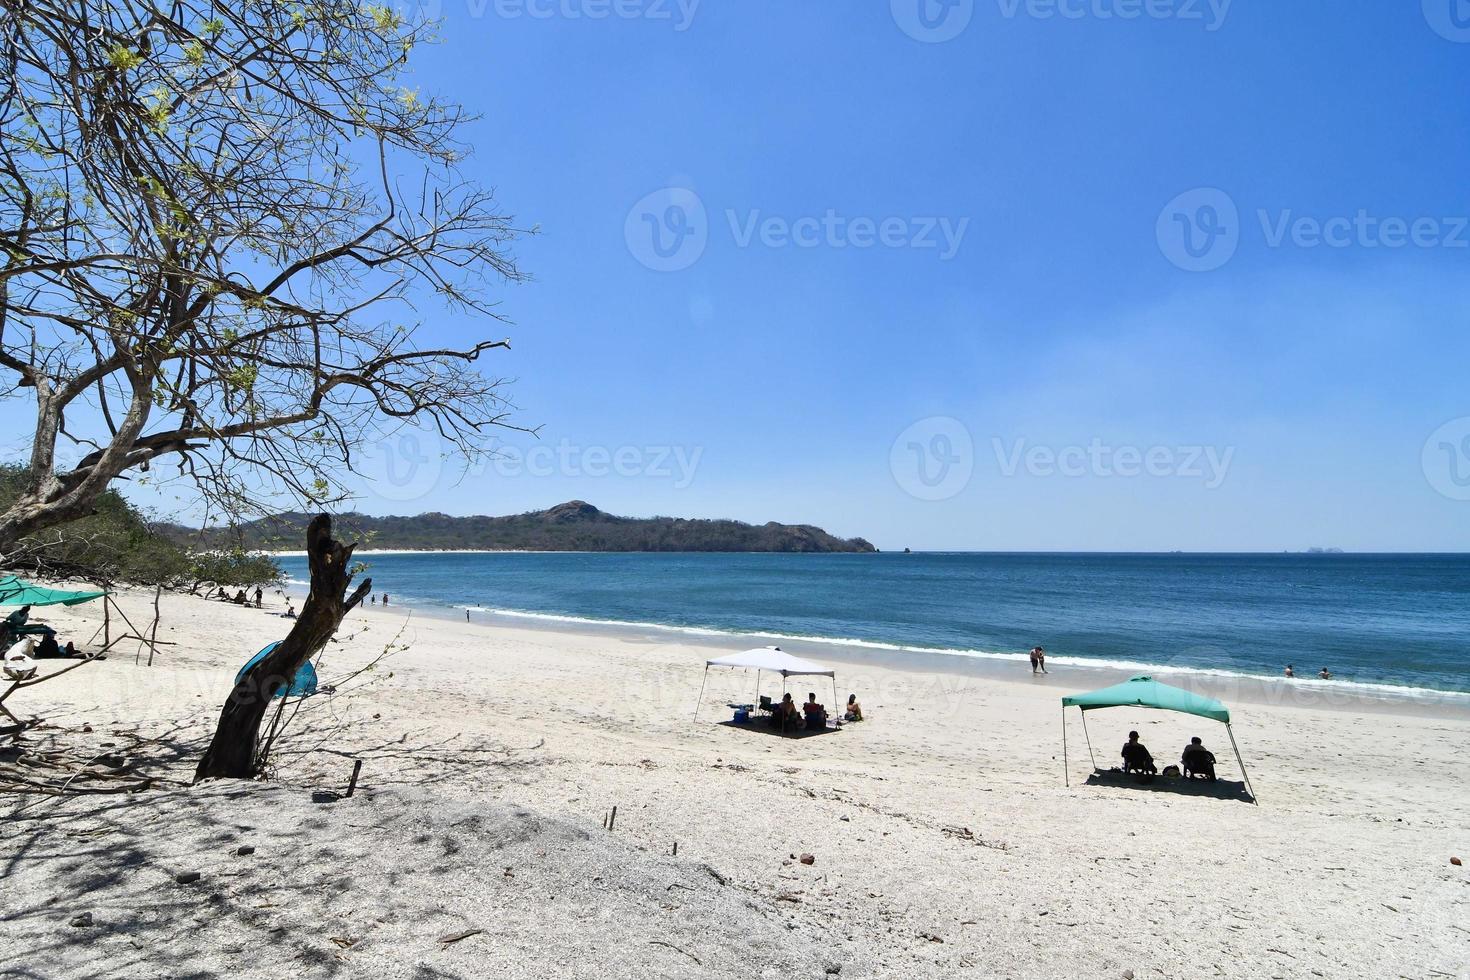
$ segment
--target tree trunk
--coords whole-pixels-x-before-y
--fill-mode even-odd
[[[210,778],[252,778],[258,774],[257,746],[260,725],[275,693],[288,685],[302,665],[323,648],[338,628],[343,617],[371,591],[371,579],[363,581],[349,597],[345,594],[353,576],[348,568],[355,545],[344,545],[331,538],[331,519],[325,513],[313,519],[307,530],[307,551],[310,569],[310,593],[287,638],[237,682],[222,710],[216,731],[196,771],[195,782]]]

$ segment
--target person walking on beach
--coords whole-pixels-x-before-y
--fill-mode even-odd
[[[1040,647],[1034,647],[1030,650],[1029,657],[1033,674],[1038,673],[1039,663],[1039,659],[1038,655]]]
[[[261,587],[257,586],[255,593],[255,605],[257,609],[263,608],[263,591]]]
[[[1048,673],[1045,664],[1045,652],[1043,647],[1037,646],[1034,652],[1037,666],[1042,674]]]

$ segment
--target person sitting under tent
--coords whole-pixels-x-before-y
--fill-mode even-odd
[[[773,727],[777,727],[784,731],[796,726],[798,711],[790,693],[786,693],[781,702],[776,703],[772,708],[771,723]]]
[[[827,718],[825,707],[816,701],[816,696],[814,692],[809,692],[808,700],[803,706],[803,712],[805,720],[805,727],[809,730],[825,730]]]
[[[1124,772],[1142,772],[1152,774],[1156,773],[1157,769],[1149,751],[1139,740],[1139,735],[1137,731],[1130,731],[1127,741],[1123,747],[1121,752],[1124,763]]]
[[[1193,737],[1189,745],[1185,747],[1181,757],[1181,763],[1184,777],[1189,779],[1193,775],[1201,775],[1206,777],[1211,781],[1216,781],[1215,768],[1216,759],[1213,754],[1204,747],[1199,737]]]
[[[56,632],[48,625],[28,622],[32,606],[26,605],[6,616],[0,624],[0,649],[7,649],[24,637],[54,638]]]

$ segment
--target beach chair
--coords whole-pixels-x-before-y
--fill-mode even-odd
[[[1184,778],[1188,779],[1196,775],[1205,777],[1210,781],[1216,781],[1215,767],[1216,761],[1215,756],[1207,750],[1185,753],[1182,760]]]

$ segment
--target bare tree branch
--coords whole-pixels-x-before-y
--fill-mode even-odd
[[[483,429],[508,424],[502,380],[480,373],[480,357],[508,347],[506,340],[469,338],[462,345],[417,345],[421,308],[452,315],[456,324],[501,321],[491,289],[525,279],[509,249],[523,233],[484,189],[461,177],[463,109],[399,84],[411,51],[432,38],[432,23],[404,20],[389,7],[339,0],[308,4],[263,0],[227,9],[202,0],[0,0],[0,368],[36,405],[28,490],[0,518],[0,554],[21,536],[83,514],[114,478],[169,456],[212,508],[227,514],[337,499],[336,476],[353,465],[352,448],[385,426],[429,425],[467,456],[480,451]],[[61,438],[84,453],[59,452]]]

